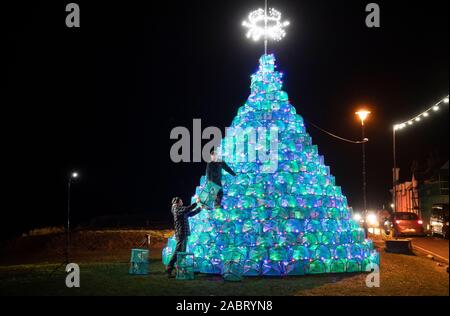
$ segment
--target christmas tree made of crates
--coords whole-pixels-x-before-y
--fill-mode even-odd
[[[276,70],[274,55],[263,55],[260,59],[259,69],[251,78],[251,93],[245,105],[240,108],[230,127],[243,129],[278,128],[278,160],[275,172],[264,172],[268,162],[254,161],[236,162],[235,152],[222,149],[222,157],[236,173],[236,178],[223,171],[223,192],[222,208],[203,211],[190,219],[191,233],[188,240],[187,251],[195,255],[195,271],[203,273],[222,274],[227,263],[233,261],[241,267],[244,276],[266,275],[275,276],[364,271],[374,263],[379,265],[379,255],[374,249],[371,240],[364,239],[364,232],[352,218],[346,199],[324,162],[306,130],[302,118],[290,103],[286,92],[282,91],[282,74]],[[176,241],[173,235],[163,251],[163,261],[166,266],[174,250]],[[196,195],[204,187],[206,180],[203,175],[197,188]],[[222,141],[221,147],[225,148],[233,136],[227,135]],[[248,142],[248,146],[256,146],[256,143]]]

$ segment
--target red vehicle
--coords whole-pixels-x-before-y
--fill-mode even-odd
[[[417,214],[410,212],[395,212],[392,217],[391,225],[394,231],[394,236],[403,235],[424,235],[423,221],[419,218]]]

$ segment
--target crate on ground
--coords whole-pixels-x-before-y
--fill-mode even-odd
[[[131,250],[131,256],[130,263],[129,274],[138,275],[145,275],[149,273],[149,250],[147,249],[142,249],[136,248]]]
[[[194,253],[180,252],[178,253],[177,254],[177,260],[176,279],[181,280],[193,280],[194,278]]]

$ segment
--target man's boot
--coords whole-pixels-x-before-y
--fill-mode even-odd
[[[168,267],[166,271],[168,278],[174,278],[174,277],[172,273],[173,269],[172,267]]]

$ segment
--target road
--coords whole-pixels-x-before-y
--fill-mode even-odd
[[[438,259],[445,260],[448,264],[449,258],[449,240],[441,238],[433,237],[412,237],[412,243],[413,247],[420,251],[428,253],[438,258]]]

